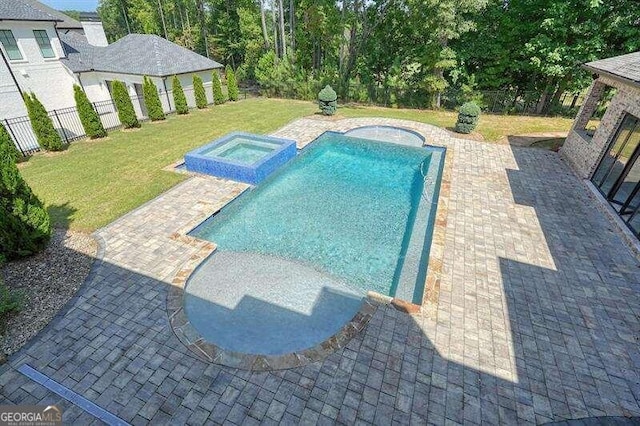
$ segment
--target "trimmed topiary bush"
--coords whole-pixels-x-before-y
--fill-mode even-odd
[[[144,76],[143,83],[143,96],[149,117],[152,121],[156,121],[163,120],[166,118],[162,107],[157,88],[153,82],[148,76]]]
[[[40,146],[46,150],[53,151],[59,151],[63,149],[63,143],[59,134],[56,130],[51,119],[48,115],[46,110],[34,93],[24,93],[24,100],[28,111],[28,115],[33,129]]]
[[[80,120],[87,136],[92,139],[101,138],[107,136],[107,133],[102,124],[98,114],[87,97],[86,94],[79,85],[74,85],[74,96]]]
[[[8,260],[33,254],[41,250],[46,246],[51,234],[51,226],[49,216],[41,201],[36,197],[22,178],[16,165],[13,143],[6,132],[0,135],[0,257]]]
[[[194,93],[196,105],[198,109],[203,109],[207,107],[207,101],[206,94],[202,79],[197,75],[193,75],[193,81]]]
[[[0,144],[6,144],[7,147],[5,151],[0,148],[0,151],[5,152],[5,155],[9,155],[14,163],[17,161],[20,156],[20,154],[17,148],[13,142],[9,134],[4,126],[0,122]]]
[[[140,128],[140,123],[137,117],[130,97],[125,84],[120,81],[113,81],[111,85],[113,99],[117,109],[119,120],[125,128]]]
[[[472,102],[467,102],[460,107],[457,121],[455,125],[455,131],[459,133],[468,134],[472,132],[475,128],[478,122],[481,110],[479,106]]]
[[[319,93],[318,96],[318,100],[320,109],[323,114],[329,116],[335,114],[337,107],[337,96],[336,92],[332,89],[330,85],[326,85]]]
[[[237,101],[239,93],[237,81],[233,69],[230,65],[227,65],[225,72],[226,73],[227,87],[229,100],[233,101]]]
[[[225,102],[225,98],[222,92],[219,72],[215,70],[212,73],[212,90],[214,102],[215,105],[223,104]]]
[[[180,82],[177,76],[173,75],[172,84],[173,97],[176,110],[177,113],[182,115],[184,114],[188,114],[189,111],[186,98]]]

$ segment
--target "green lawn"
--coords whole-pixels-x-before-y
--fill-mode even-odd
[[[217,137],[232,131],[244,131],[268,134],[296,118],[312,114],[318,109],[312,102],[259,98],[254,98],[212,107],[204,111],[193,111],[187,116],[171,116],[164,122],[143,124],[142,129],[134,131],[113,131],[106,140],[73,142],[63,153],[35,155],[20,165],[22,173],[29,184],[47,205],[53,220],[59,226],[69,226],[76,230],[91,231],[103,226],[168,189],[187,177],[161,169],[182,158],[185,152]],[[567,130],[571,120],[525,117],[493,116],[482,115],[479,130],[485,138],[492,140],[508,134]],[[376,116],[408,119],[446,127],[454,126],[456,115],[450,112],[387,109],[383,108],[346,107],[339,110],[340,115],[348,117]]]
[[[476,131],[482,135],[486,141],[496,141],[504,136],[531,133],[558,131],[569,131],[574,120],[559,117],[512,116],[489,114],[482,114]],[[340,108],[338,113],[347,117],[384,117],[411,120],[453,129],[457,118],[457,112],[445,111],[404,109],[395,109],[379,107],[364,107],[354,106],[347,108]]]

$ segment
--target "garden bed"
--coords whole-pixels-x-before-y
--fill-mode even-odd
[[[50,322],[58,312],[72,298],[82,285],[90,270],[97,250],[97,245],[94,239],[87,234],[61,229],[55,229],[48,247],[43,252],[23,260],[8,262],[0,272],[8,288],[13,292],[19,292],[23,297],[22,309],[18,312],[8,315],[0,331],[0,358],[3,353],[9,355],[17,351]]]

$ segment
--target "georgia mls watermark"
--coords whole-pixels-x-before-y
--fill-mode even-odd
[[[58,426],[62,425],[62,410],[58,407],[54,405],[44,406],[40,405],[0,405],[0,426]]]

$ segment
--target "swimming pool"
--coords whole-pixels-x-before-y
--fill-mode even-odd
[[[327,132],[314,141],[293,161],[258,186],[248,191],[192,231],[190,235],[217,243],[217,251],[249,252],[289,259],[308,264],[318,270],[343,280],[363,295],[370,290],[415,303],[422,303],[429,248],[433,229],[445,150],[441,148],[431,147],[416,148],[347,136],[334,132]]]

